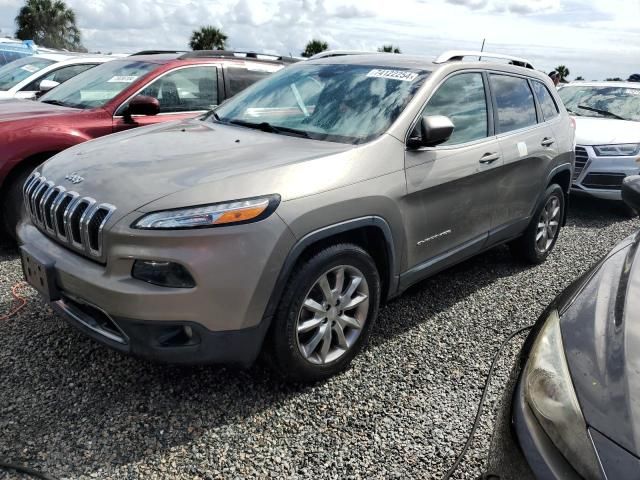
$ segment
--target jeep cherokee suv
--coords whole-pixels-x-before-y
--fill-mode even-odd
[[[205,112],[246,87],[291,63],[293,59],[261,54],[223,51],[199,51],[183,54],[137,55],[110,61],[74,77],[45,95],[37,102],[20,100],[0,102],[0,213],[3,217],[5,234],[13,236],[22,204],[21,188],[30,172],[46,159],[69,147],[94,138],[144,125],[192,117]]]
[[[419,57],[389,54],[332,57],[298,63],[259,82],[205,116],[116,134],[66,150],[39,167],[25,182],[24,193],[29,215],[18,228],[26,277],[67,320],[93,338],[124,352],[172,362],[195,363],[217,362],[251,364],[263,349],[279,371],[293,380],[318,380],[344,369],[365,343],[381,303],[435,272],[496,245],[510,241],[515,252],[532,263],[542,262],[552,249],[563,224],[572,171],[574,134],[572,124],[549,79],[515,58],[512,63],[464,62],[456,51],[431,62]]]

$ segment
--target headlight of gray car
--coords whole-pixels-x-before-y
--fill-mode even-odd
[[[633,144],[620,144],[604,145],[594,146],[593,148],[597,156],[603,156],[601,157],[612,156],[634,156],[640,153],[640,144],[631,143]]]
[[[601,479],[599,465],[592,443],[588,435],[586,424],[577,399],[566,360],[561,336],[560,321],[557,311],[553,311],[544,324],[533,345],[524,373],[525,398],[542,427],[556,446],[580,475],[587,479]]]
[[[278,206],[280,198],[277,194],[268,196],[192,207],[168,210],[146,214],[135,222],[131,227],[139,229],[149,229],[168,230],[217,227],[226,225],[250,223],[261,220],[269,216]]]

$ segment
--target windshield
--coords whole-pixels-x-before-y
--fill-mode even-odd
[[[49,103],[77,108],[86,109],[101,107],[119,94],[133,83],[150,72],[159,65],[141,61],[109,61],[76,76],[42,96],[40,102]]]
[[[616,86],[595,86],[577,85],[563,87],[558,92],[568,110],[572,113],[581,116],[608,118],[615,118],[634,121],[640,121],[640,88],[632,88]]]
[[[25,79],[37,72],[54,63],[54,61],[42,58],[30,57],[26,57],[14,61],[0,67],[0,90],[9,90]]]
[[[422,70],[373,66],[336,64],[306,64],[289,67],[257,83],[218,108],[214,113],[220,122],[233,123],[277,133],[302,136],[322,140],[356,144],[366,142],[384,133],[400,114],[430,73]]]

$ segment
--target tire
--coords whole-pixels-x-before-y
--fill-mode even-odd
[[[270,359],[273,366],[286,379],[299,382],[313,382],[328,378],[346,369],[353,358],[367,342],[373,324],[378,314],[380,298],[380,279],[375,263],[366,251],[354,244],[338,244],[324,249],[299,264],[291,276],[277,310],[270,332]],[[343,280],[340,295],[336,295],[341,271]],[[321,281],[327,279],[327,284]]]
[[[11,179],[2,197],[2,217],[4,233],[13,241],[17,241],[16,227],[21,217],[25,214],[22,189],[25,182],[32,171],[26,168],[16,176]]]
[[[536,211],[529,225],[522,236],[510,243],[511,252],[517,258],[534,265],[542,263],[553,249],[557,240],[560,231],[566,205],[566,198],[562,189],[558,184],[552,184],[546,189],[543,201]]]

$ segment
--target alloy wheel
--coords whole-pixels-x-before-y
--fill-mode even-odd
[[[311,363],[321,365],[335,361],[344,355],[355,343],[361,334],[369,312],[369,287],[363,272],[352,266],[341,265],[333,268],[320,276],[306,295],[299,313],[296,326],[298,348],[303,357]]]
[[[539,253],[546,253],[551,247],[554,241],[559,228],[561,207],[560,200],[557,196],[552,195],[547,201],[539,217],[536,233],[536,248]]]

